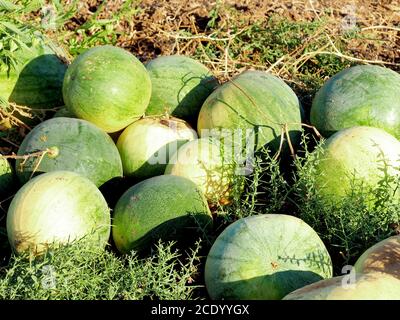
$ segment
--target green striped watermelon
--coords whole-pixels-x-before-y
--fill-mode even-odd
[[[159,57],[147,63],[146,68],[150,76],[152,84],[152,93],[149,105],[146,111],[146,115],[162,115],[166,113],[175,117],[183,119],[194,125],[196,124],[198,114],[202,105],[205,100],[218,85],[218,81],[204,65],[190,57],[177,55]]]
[[[121,48],[106,45],[89,49],[75,59],[68,69],[63,84],[63,95],[65,104],[69,110],[79,118],[92,122],[97,126],[107,132],[114,132],[119,131],[140,118],[144,114],[150,99],[151,91],[151,82],[148,74],[144,66],[137,58],[127,51]]]
[[[323,200],[329,202],[340,202],[347,195],[351,193],[354,187],[373,188],[377,187],[380,181],[386,176],[399,177],[398,167],[400,166],[400,142],[393,136],[381,129],[377,128],[361,126],[340,130],[324,142],[323,147],[323,152],[319,155],[315,166],[316,178],[316,187]],[[372,193],[367,201],[373,201]]]
[[[231,159],[224,157],[223,149],[218,140],[210,138],[199,138],[186,143],[178,149],[178,151],[171,157],[164,174],[168,174],[188,178],[196,184],[204,194],[210,205],[227,204],[231,201],[230,193],[235,179],[235,162]]]
[[[139,251],[148,250],[160,240],[167,241],[179,241],[184,244],[191,240],[195,240],[212,226],[212,217],[204,195],[192,181],[182,177],[162,175],[150,178],[135,185],[126,191],[118,201],[113,213],[112,234],[117,249],[122,253],[126,253],[132,250]]]
[[[251,300],[272,300],[281,299],[290,292],[309,284],[332,276],[332,264],[331,259],[323,243],[315,231],[303,221],[290,215],[276,214],[267,214],[241,218],[227,227],[218,237],[214,243],[207,257],[205,268],[205,282],[208,293],[212,299]]]
[[[400,140],[400,99],[398,98],[400,90],[400,74],[387,68],[371,65],[359,65],[343,70],[328,80],[317,93],[313,101],[310,116],[311,122],[323,135],[327,137],[341,129],[357,126],[366,126],[377,127],[385,130]]]
[[[163,174],[166,166],[170,158],[182,144],[197,138],[197,134],[185,121],[172,117],[146,117],[135,122],[126,128],[118,138],[117,146],[121,156],[125,176],[128,176],[142,179]]]
[[[65,73],[67,68],[65,55],[61,49],[57,47],[51,42],[40,40],[37,45],[24,49],[16,50],[15,55],[18,63],[10,70],[4,67],[0,67],[0,100],[3,100],[2,109],[6,108],[5,102],[10,102],[29,108],[24,112],[30,112],[37,113],[39,109],[49,109],[63,105],[62,86]],[[13,114],[27,122],[33,122],[23,114],[17,112]]]
[[[296,146],[300,136],[302,117],[302,110],[297,96],[284,81],[270,74],[259,71],[245,71],[216,89],[205,101],[200,111],[198,121],[198,132],[201,137],[212,135],[221,130],[225,132],[230,131],[235,143],[242,143],[242,148],[246,147],[244,139],[248,139],[247,143],[254,143],[254,149],[258,150],[266,146],[274,152],[278,150],[286,125],[292,145]],[[241,136],[240,141],[235,135]]]
[[[33,173],[38,174],[51,171],[64,170],[76,172],[88,178],[96,184],[96,186],[100,186],[113,178],[122,176],[122,165],[118,150],[110,136],[94,125],[84,120],[74,118],[58,117],[43,122],[34,128],[24,139],[18,151],[19,156],[30,154],[48,149],[51,151],[42,157],[38,156],[30,157],[27,160],[21,159],[16,160],[16,173],[22,184],[29,180]]]

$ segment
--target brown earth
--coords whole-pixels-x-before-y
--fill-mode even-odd
[[[353,29],[363,35],[368,34],[368,41],[364,38],[347,40],[346,47],[354,58],[375,61],[383,61],[397,69],[400,62],[400,1],[339,1],[335,0],[281,1],[236,1],[230,0],[220,1],[188,0],[180,1],[176,0],[166,1],[142,0],[139,5],[140,9],[131,21],[121,21],[120,30],[122,34],[118,40],[118,44],[133,51],[145,61],[159,54],[193,54],[201,42],[214,40],[208,39],[210,32],[206,25],[212,18],[213,10],[216,11],[219,31],[229,37],[230,25],[238,25],[245,30],[249,26],[258,22],[262,23],[275,16],[298,22],[312,22],[320,20],[327,21],[324,31],[333,38],[342,36],[345,29]],[[96,10],[101,1],[90,0],[82,3],[79,15],[67,26],[72,30],[87,20]],[[110,18],[120,9],[124,1],[118,0],[110,0],[104,7],[99,17]],[[189,32],[197,37],[181,38],[181,31]],[[336,51],[332,47],[327,51]],[[227,49],[225,45],[221,50]]]

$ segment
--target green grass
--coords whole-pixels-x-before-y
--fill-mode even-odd
[[[72,32],[67,31],[61,28],[64,32],[59,36],[59,40],[64,43],[68,48],[70,53],[74,56],[78,55],[86,49],[98,45],[116,45],[119,37],[123,35],[124,31],[121,27],[121,23],[128,21],[140,11],[137,5],[138,1],[133,0],[129,0],[123,2],[122,6],[109,17],[103,19],[100,15],[102,12],[107,10],[107,1],[103,1],[90,18]],[[69,8],[71,15],[67,17],[63,17],[62,21],[66,21],[72,17],[76,9],[76,5],[79,1],[75,1]],[[60,6],[60,12],[63,12],[64,8]],[[61,26],[62,24],[60,20],[57,25]]]
[[[366,186],[355,179],[351,180],[352,185],[351,192],[347,194],[340,203],[334,203],[323,200],[316,185],[316,165],[323,154],[323,147],[319,143],[314,151],[310,152],[304,139],[303,140],[305,147],[304,153],[297,158],[295,162],[296,169],[291,193],[293,202],[297,208],[298,216],[313,227],[328,246],[336,264],[336,271],[340,270],[343,265],[354,264],[357,258],[369,247],[386,238],[397,233],[398,224],[400,220],[400,203],[397,191],[400,182],[397,178],[388,175],[387,164],[383,162],[382,167],[384,174],[377,186]]]
[[[167,300],[176,299],[183,300],[193,298],[197,286],[189,284],[197,277],[200,245],[198,242],[193,250],[187,253],[181,253],[174,248],[172,243],[163,244],[159,243],[153,254],[145,258],[139,258],[133,254],[118,258],[114,253],[100,249],[90,249],[78,241],[68,246],[48,252],[44,257],[33,259],[27,255],[13,256],[6,267],[0,269],[0,299],[56,299],[91,300],[98,299],[115,300],[158,299]]]

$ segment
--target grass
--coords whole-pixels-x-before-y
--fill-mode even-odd
[[[324,200],[316,186],[316,177],[318,173],[315,169],[317,163],[323,154],[323,147],[319,143],[314,151],[310,152],[304,139],[303,140],[305,147],[304,153],[296,159],[295,164],[296,170],[291,194],[298,216],[314,228],[327,245],[329,250],[335,261],[336,272],[340,270],[342,266],[355,263],[356,259],[368,248],[378,242],[390,236],[398,233],[398,224],[400,220],[400,204],[397,190],[400,182],[387,174],[387,164],[382,162],[383,175],[377,186],[367,186],[352,178],[352,184],[351,192],[347,194],[340,203],[335,203]]]
[[[311,131],[306,130],[296,157],[282,156],[276,159],[265,149],[255,156],[251,175],[237,177],[232,205],[217,208],[215,227],[208,239],[187,252],[168,243],[160,243],[149,257],[138,257],[133,254],[121,257],[110,250],[89,250],[78,243],[51,252],[39,259],[32,259],[28,256],[10,255],[5,228],[5,216],[0,210],[0,299],[178,299],[207,298],[203,281],[204,259],[212,242],[226,226],[238,219],[251,215],[274,213],[292,214],[303,219],[317,231],[327,246],[334,260],[336,274],[340,274],[341,267],[354,261],[369,246],[397,232],[400,219],[398,201],[391,195],[393,182],[388,175],[373,191],[357,184],[341,204],[323,203],[315,184],[315,161],[321,150],[320,142]],[[17,51],[25,46],[32,47],[38,30],[63,46],[72,59],[87,48],[104,44],[119,45],[131,51],[144,61],[159,53],[189,55],[203,62],[223,81],[247,68],[254,68],[271,72],[285,79],[298,95],[308,116],[313,95],[327,78],[352,64],[369,62],[361,56],[353,56],[349,43],[366,40],[368,36],[358,29],[345,33],[335,30],[327,15],[313,21],[294,21],[275,15],[253,22],[238,9],[228,8],[218,1],[202,25],[198,17],[190,14],[186,23],[164,19],[164,25],[155,22],[144,24],[148,11],[137,1],[126,1],[121,5],[108,10],[108,1],[102,1],[87,17],[80,14],[79,1],[71,1],[66,4],[62,1],[16,1],[12,2],[1,0],[0,13],[4,18],[0,23],[0,70],[12,68],[18,63]],[[0,131],[1,147],[10,141],[18,146],[21,140],[20,127],[15,126],[11,135]],[[372,207],[366,205],[365,197],[372,192],[378,199]],[[14,152],[16,148],[9,144],[1,151]],[[7,202],[0,204],[6,210]],[[243,179],[245,187],[241,190]]]
[[[100,15],[107,10],[107,1],[102,1],[100,5],[98,6],[89,19],[72,31],[64,31],[59,39],[64,42],[72,56],[76,56],[86,49],[98,45],[116,45],[120,36],[125,32],[120,26],[122,21],[128,21],[141,10],[136,5],[137,1],[132,0],[124,1],[119,10],[114,10],[112,15],[105,18]],[[74,1],[68,8],[71,14],[68,16],[63,16],[62,22],[65,22],[72,17],[76,12],[79,1]],[[65,11],[64,6],[60,6],[56,13]],[[60,20],[56,25],[62,25]]]
[[[12,256],[6,268],[0,269],[0,299],[29,299],[40,300],[44,299],[93,300],[103,299],[110,300],[130,300],[143,299],[182,300],[194,298],[193,294],[197,287],[190,284],[197,275],[198,270],[200,243],[196,244],[193,250],[183,255],[173,248],[173,243],[163,244],[159,243],[152,255],[146,258],[139,258],[133,254],[118,258],[114,253],[100,249],[89,248],[79,241],[63,248],[49,251],[44,257],[33,259],[27,255],[17,256]]]

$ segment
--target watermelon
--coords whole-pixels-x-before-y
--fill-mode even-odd
[[[123,176],[122,165],[118,150],[110,137],[100,129],[94,125],[84,120],[72,118],[59,117],[44,121],[33,129],[24,139],[18,151],[19,156],[25,155],[48,149],[51,151],[43,156],[29,157],[27,160],[21,159],[16,160],[16,172],[21,183],[25,183],[29,180],[33,173],[38,174],[45,172],[60,170],[73,171],[82,175],[94,182],[96,186],[100,186],[113,178]]]
[[[205,268],[205,282],[208,293],[212,299],[255,300],[275,300],[280,299],[291,292],[306,285],[332,276],[332,265],[330,257],[323,243],[315,231],[303,221],[290,215],[276,214],[265,214],[252,216],[240,219],[230,225],[218,236],[207,257]]]
[[[91,122],[107,132],[115,132],[124,128],[142,116],[149,102],[151,93],[151,82],[148,74],[144,66],[135,56],[123,49],[107,45],[89,49],[75,59],[66,72],[63,85],[63,95],[65,104],[70,111],[78,117]]]
[[[74,118],[75,116],[71,111],[64,106],[58,110],[53,116],[53,118],[58,117],[67,117]]]
[[[196,124],[198,114],[202,105],[205,100],[218,85],[218,81],[204,65],[190,57],[177,55],[170,56],[162,56],[150,61],[146,65],[152,84],[152,92],[150,102],[145,115],[159,115],[168,114],[185,120],[192,124]]]
[[[126,253],[132,250],[141,251],[148,249],[160,239],[164,241],[170,240],[187,242],[191,238],[200,234],[195,231],[204,232],[212,226],[212,217],[205,198],[195,184],[186,178],[174,176],[156,176],[143,181],[135,185],[126,191],[118,201],[114,210],[112,228],[112,236],[117,249],[122,253]]]
[[[384,160],[387,164],[387,169],[386,174],[390,176],[398,176],[399,173],[397,169],[400,165],[400,142],[393,136],[381,129],[377,128],[362,126],[340,130],[323,143],[323,152],[318,155],[315,168],[316,176],[316,188],[324,201],[333,202],[340,202],[343,198],[353,190],[354,186],[362,186],[366,188],[379,186],[377,185],[385,176],[385,167]],[[368,201],[373,200],[372,194]]]
[[[221,130],[230,130],[232,135],[241,136],[241,139],[234,137],[236,143],[244,144],[246,140],[254,144],[253,149],[259,150],[264,147],[275,152],[279,149],[284,126],[286,125],[292,145],[295,146],[300,137],[302,117],[302,110],[297,96],[283,80],[265,72],[257,71],[245,71],[216,89],[205,101],[200,111],[198,119],[198,132],[201,137],[212,135]]]
[[[356,272],[361,273],[379,272],[383,272],[391,275],[395,277],[400,280],[400,235],[396,235],[381,241],[373,246],[367,250],[362,254],[354,265]]]
[[[230,192],[235,179],[235,163],[232,158],[224,157],[224,150],[219,140],[209,137],[194,140],[187,143],[180,147],[176,153],[171,158],[165,170],[165,174],[179,176],[187,178],[194,182],[204,194],[208,201],[211,205],[220,204],[228,204],[230,201]]]
[[[6,158],[5,158],[0,155],[0,201],[5,199],[6,197],[10,195],[13,190],[14,186],[14,174],[12,168],[12,167]]]
[[[400,140],[400,100],[398,97],[400,90],[400,75],[394,71],[383,67],[372,65],[359,65],[343,70],[328,80],[316,94],[313,101],[310,116],[311,123],[325,136],[327,137],[342,129],[355,126],[368,126],[382,128]]]
[[[100,192],[92,182],[76,173],[67,171],[54,171],[35,177],[27,183],[17,192],[10,205],[7,215],[7,232],[9,241],[14,251],[18,253],[29,251],[39,254],[46,250],[49,245],[59,246],[85,237],[89,244],[104,247],[109,239],[110,231],[110,213],[106,201]]]
[[[18,63],[10,71],[5,68],[0,68],[0,100],[11,102],[21,106],[29,107],[27,111],[38,109],[49,109],[63,105],[62,89],[63,81],[67,68],[65,61],[65,57],[59,55],[61,50],[50,43],[39,41],[38,44],[29,48],[19,50],[15,53]],[[14,113],[18,117],[29,122],[34,123],[22,114]],[[5,108],[3,103],[3,109]]]
[[[117,144],[121,157],[125,176],[129,176],[142,179],[163,174],[171,154],[174,154],[179,146],[186,142],[197,138],[197,134],[185,121],[175,118],[170,117],[166,118],[162,117],[146,117],[135,122],[126,128],[119,137]]]
[[[373,273],[361,274],[356,274],[355,280],[352,284],[352,275],[346,275],[320,281],[306,286],[295,291],[284,297],[284,300],[400,300],[400,280],[388,274],[377,272],[371,272]]]

